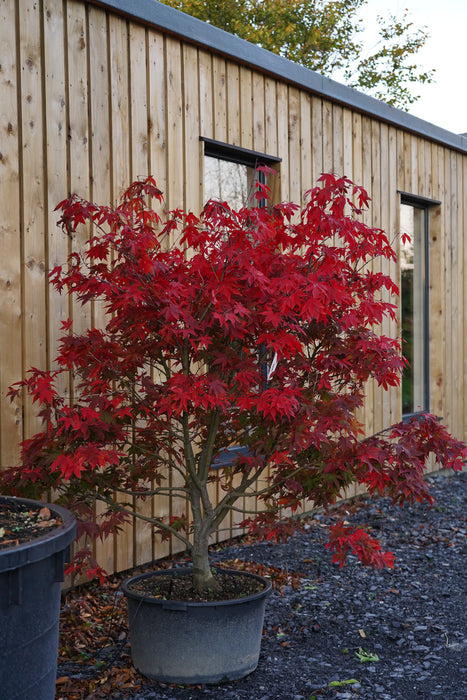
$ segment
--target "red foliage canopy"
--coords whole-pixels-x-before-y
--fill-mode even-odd
[[[325,507],[336,500],[346,487],[355,482],[391,495],[395,502],[429,498],[422,475],[430,451],[442,465],[460,468],[466,450],[430,415],[419,416],[372,437],[365,437],[355,412],[363,405],[366,380],[373,379],[385,389],[398,384],[404,364],[398,340],[374,332],[385,317],[395,318],[395,307],[388,299],[399,291],[392,279],[371,267],[373,258],[396,259],[385,232],[365,225],[359,217],[369,198],[364,190],[346,179],[324,174],[302,209],[292,203],[233,211],[226,202],[209,201],[201,216],[174,210],[163,221],[147,203],[162,197],[153,179],[132,183],[116,208],[95,205],[74,196],[60,204],[62,229],[71,236],[79,225],[91,222],[95,230],[82,255],[73,252],[67,264],[51,271],[50,283],[86,304],[98,301],[105,306],[107,325],[76,336],[71,321],[64,324],[56,372],[32,369],[27,379],[11,389],[12,397],[25,388],[40,405],[44,430],[22,444],[23,465],[2,475],[4,487],[34,495],[53,487],[76,513],[88,533],[106,535],[132,515],[134,497],[170,494],[189,501],[192,515],[159,522],[161,530],[207,549],[207,539],[242,495],[257,493],[258,513],[242,523],[258,534],[287,532],[284,522],[277,524],[286,507],[295,511],[305,498]],[[379,567],[392,561],[363,531],[352,532],[341,525],[333,530],[330,546],[341,564],[350,548],[365,562]],[[69,372],[76,378],[75,398],[71,405],[57,392],[57,376]],[[244,446],[229,466],[213,471],[215,457],[237,444]],[[219,504],[210,502],[208,484],[217,481],[223,490]],[[97,526],[93,526],[95,498],[106,504]],[[128,493],[127,504],[117,503],[114,492]]]

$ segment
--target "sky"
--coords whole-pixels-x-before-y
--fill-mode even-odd
[[[411,90],[421,98],[409,107],[409,112],[415,116],[455,133],[467,133],[467,0],[369,0],[362,14],[369,42],[375,36],[376,16],[390,13],[398,17],[402,17],[406,8],[415,28],[426,27],[430,36],[425,45],[414,58],[414,62],[425,70],[436,68],[433,84],[413,84]]]

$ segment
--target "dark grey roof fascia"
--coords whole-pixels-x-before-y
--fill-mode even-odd
[[[111,9],[117,12],[159,28],[179,37],[229,57],[242,64],[246,64],[288,82],[304,88],[331,100],[388,123],[462,152],[467,153],[467,139],[465,135],[453,133],[342,84],[208,24],[154,0],[88,0],[90,3]]]

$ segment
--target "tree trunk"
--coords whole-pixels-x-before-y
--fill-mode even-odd
[[[193,566],[194,586],[198,592],[208,589],[217,589],[217,584],[212,573],[210,565],[208,548],[209,544],[209,530],[203,522],[200,527],[195,528],[194,537],[194,542],[192,552]]]

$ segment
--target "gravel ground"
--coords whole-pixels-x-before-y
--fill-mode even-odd
[[[465,508],[467,475],[463,474],[439,474],[429,477],[436,503],[432,509],[424,503],[393,508],[387,498],[368,499],[365,509],[354,503],[342,505],[338,513],[352,523],[366,523],[381,540],[382,546],[394,552],[397,561],[393,570],[375,571],[364,567],[353,558],[340,571],[323,545],[327,538],[325,524],[337,516],[316,515],[305,533],[297,534],[285,545],[263,544],[232,546],[215,554],[218,561],[236,558],[297,571],[303,575],[299,588],[287,587],[273,593],[267,603],[261,654],[257,670],[244,679],[219,686],[175,687],[153,682],[142,690],[115,695],[115,700],[183,700],[200,698],[264,700],[320,700],[328,698],[378,700],[408,700],[436,698],[443,700],[461,700],[467,697],[467,659],[465,541],[467,512]]]

